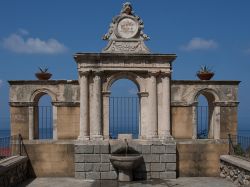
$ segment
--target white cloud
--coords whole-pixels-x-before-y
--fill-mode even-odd
[[[217,42],[211,39],[207,40],[202,38],[196,37],[192,38],[188,43],[188,44],[181,46],[181,49],[184,50],[188,51],[199,50],[203,50],[214,49],[218,47],[218,46]]]
[[[4,48],[16,53],[31,54],[55,54],[65,52],[67,49],[64,44],[63,44],[59,42],[55,39],[49,39],[46,41],[42,40],[39,38],[35,38],[29,37],[25,38],[24,36],[28,36],[29,32],[23,29],[19,29],[18,34],[12,34],[8,37],[3,39],[3,43],[2,44]]]

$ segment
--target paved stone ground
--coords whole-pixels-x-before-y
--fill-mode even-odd
[[[120,182],[108,180],[99,181],[89,180],[83,180],[72,178],[38,178],[29,180],[20,185],[16,186],[19,187],[141,187],[149,187],[153,186],[158,187],[235,187],[237,186],[232,183],[224,179],[220,178],[202,177],[190,177],[186,178],[182,177],[177,179],[171,180],[159,180],[141,181],[137,181],[126,183],[128,182]]]

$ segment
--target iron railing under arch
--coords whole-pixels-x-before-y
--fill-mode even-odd
[[[197,112],[196,117],[197,125],[196,123],[197,127],[197,138],[200,139],[207,139],[208,137],[208,129],[209,123],[208,125],[209,121],[208,117],[209,113],[208,115],[209,110],[208,106],[197,106],[196,111]]]
[[[139,98],[137,97],[110,97],[109,102],[109,132],[110,138],[115,139],[118,137],[118,134],[132,134],[133,138],[138,138],[139,130],[139,115],[140,111],[139,102]]]
[[[38,139],[52,139],[53,137],[53,111],[52,106],[36,106],[36,110],[38,113]]]

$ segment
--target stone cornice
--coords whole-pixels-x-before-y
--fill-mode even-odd
[[[165,63],[169,63],[173,62],[176,58],[177,57],[176,54],[136,54],[118,53],[77,53],[74,55],[74,59],[75,59],[77,63],[93,61],[97,62],[111,60],[130,61],[131,61],[132,64],[134,60],[140,60],[152,62]]]
[[[7,82],[11,85],[51,85],[66,84],[79,85],[79,84],[78,80],[45,80],[47,81],[41,80],[10,80]]]
[[[200,84],[205,85],[239,85],[241,81],[235,80],[210,80],[206,81],[200,80],[171,80],[171,84],[174,85],[184,84],[187,85],[196,85]]]
[[[9,102],[9,105],[12,107],[31,107],[34,106],[32,107],[37,106],[37,103],[35,102]]]
[[[79,107],[80,106],[80,102],[52,102],[52,105],[58,107]]]
[[[238,101],[231,101],[229,102],[215,102],[214,101],[213,106],[228,107],[236,107],[240,104],[239,103]],[[173,101],[171,102],[171,106],[176,107],[186,107],[197,106],[198,104],[198,102],[189,103],[185,102]]]

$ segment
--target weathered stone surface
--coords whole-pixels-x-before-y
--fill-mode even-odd
[[[159,179],[160,177],[160,172],[150,172],[151,178],[154,179]]]
[[[92,162],[90,163],[95,162],[101,162],[101,155],[99,154],[85,154],[84,157],[84,162]]]
[[[160,179],[175,179],[176,177],[176,172],[172,171],[168,171],[166,172],[160,172]]]
[[[110,163],[110,158],[109,154],[101,154],[101,162],[104,163]]]
[[[109,180],[113,180],[117,179],[117,173],[115,171],[112,171],[108,172],[101,172],[101,179]]]
[[[175,171],[176,169],[176,163],[166,163],[166,170],[169,171]]]
[[[100,166],[100,171],[110,171],[110,165],[112,164],[106,163],[101,163]]]
[[[152,172],[157,171],[165,171],[165,164],[161,163],[151,163],[151,170]]]
[[[161,154],[160,157],[160,162],[176,162],[176,154]]]
[[[75,172],[75,178],[81,179],[85,179],[86,177],[85,172]]]
[[[165,146],[163,145],[156,146],[154,145],[152,146],[151,147],[151,154],[158,153],[165,153]]]
[[[142,145],[142,151],[141,149],[142,154],[150,154],[151,152],[151,150],[150,145]]]
[[[160,162],[160,155],[158,154],[145,154],[144,156],[143,154],[144,161],[147,162]]]
[[[75,162],[84,162],[84,154],[75,154]]]
[[[92,179],[99,180],[101,176],[100,177],[100,172],[87,172],[86,175],[86,179]]]
[[[94,151],[94,146],[92,145],[76,145],[75,148],[75,153],[83,153],[81,154],[86,153],[93,153]]]
[[[165,148],[166,153],[171,153],[175,154],[176,152],[176,145],[174,144],[168,144],[170,145],[166,145]]]
[[[106,154],[108,154],[110,152],[109,147],[110,149],[109,145],[102,145],[100,146],[101,148],[101,153]]]

